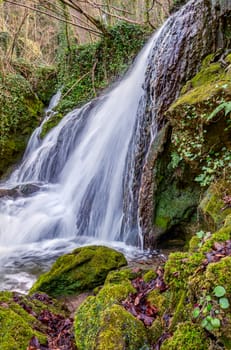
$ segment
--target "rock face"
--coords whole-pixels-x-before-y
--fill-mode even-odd
[[[169,109],[165,115],[168,120],[168,134],[161,152],[155,163],[154,175],[155,179],[155,212],[153,218],[154,229],[156,237],[166,232],[180,231],[186,233],[188,223],[193,221],[201,195],[212,182],[221,178],[230,179],[230,154],[231,146],[230,141],[231,135],[229,126],[230,120],[229,105],[230,107],[231,87],[230,83],[231,75],[230,65],[231,59],[230,54],[222,56],[220,52],[218,56],[213,54],[206,57],[202,64],[201,70],[183,87],[181,95]],[[211,212],[213,206],[219,205],[215,198],[221,193],[228,194],[228,186],[214,184],[217,194],[209,195],[201,204],[202,211],[207,208]],[[221,197],[219,201],[222,210],[225,205]],[[220,212],[219,217],[224,217],[224,213]],[[223,219],[219,219],[221,224]]]
[[[222,2],[216,1],[201,0],[197,1],[191,1],[182,9],[180,14],[176,14],[169,19],[165,32],[160,35],[162,49],[158,51],[158,46],[153,48],[153,55],[150,60],[145,89],[147,93],[146,99],[147,113],[146,117],[147,121],[153,120],[157,120],[157,133],[162,132],[162,127],[165,126],[168,120],[165,115],[166,112],[175,99],[179,96],[180,90],[187,80],[191,78],[197,71],[204,57],[209,54],[227,48],[229,44],[229,23],[228,19],[231,13],[231,3],[228,1]],[[155,140],[149,147],[149,154],[143,167],[143,172],[141,182],[141,189],[139,197],[140,217],[140,223],[145,236],[146,246],[152,245],[159,235],[169,230],[169,224],[165,225],[160,230],[153,226],[153,219],[156,215],[156,208],[158,204],[155,199],[159,196],[160,192],[156,181],[156,168],[157,163],[156,148]],[[168,125],[169,129],[165,134],[166,137],[161,140],[162,148],[168,147],[171,136],[171,125]],[[188,187],[188,195],[185,197],[191,196],[192,192],[186,178],[186,185],[184,182],[176,186]],[[195,193],[195,197],[192,202],[192,208],[197,206],[198,194]],[[187,210],[185,206],[186,215],[191,216],[192,210]],[[147,143],[149,137],[147,134],[143,136]],[[174,172],[171,172],[170,178],[174,178]],[[166,186],[161,190],[166,191]],[[177,218],[178,214],[172,215]]]
[[[37,282],[32,286],[31,293],[38,291],[42,291],[52,296],[57,297],[57,296],[76,295],[82,292],[90,290],[97,286],[102,285],[109,271],[117,269],[127,264],[127,262],[123,254],[109,248],[101,246],[88,246],[86,247],[78,248],[71,253],[61,256],[53,265],[50,271],[40,276]]]

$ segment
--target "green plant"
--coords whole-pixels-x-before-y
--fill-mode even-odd
[[[177,168],[177,167],[182,159],[182,157],[176,152],[172,152],[171,155],[171,165],[173,169]]]
[[[196,234],[196,235],[200,240],[199,244],[198,242],[198,247],[201,247],[207,239],[211,237],[211,233],[209,232],[204,232],[202,229],[200,232],[199,230]]]
[[[207,120],[210,120],[214,118],[214,116],[216,116],[220,111],[224,110],[225,114],[226,117],[231,111],[231,101],[228,102],[223,102],[215,108],[215,110],[210,114],[209,115],[207,118]],[[224,86],[223,87],[224,89]]]
[[[220,328],[222,323],[222,317],[224,313],[224,310],[228,309],[230,305],[227,297],[225,297],[226,293],[225,287],[217,285],[213,290],[212,295],[208,294],[204,295],[200,298],[199,303],[195,307],[193,311],[192,316],[195,320],[200,318],[201,322],[200,325],[208,331],[212,331]]]

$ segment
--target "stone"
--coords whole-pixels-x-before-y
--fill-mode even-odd
[[[102,285],[108,274],[111,270],[115,270],[127,264],[127,262],[123,254],[113,249],[102,246],[87,246],[85,247],[77,248],[72,252],[59,257],[53,265],[50,271],[40,276],[36,283],[31,288],[30,293],[37,291],[42,291],[54,297],[72,295],[76,295],[86,291],[92,290],[96,287]]]

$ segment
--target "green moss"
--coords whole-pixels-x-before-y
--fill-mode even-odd
[[[39,290],[45,292],[54,297],[68,295],[77,294],[87,290],[91,290],[95,287],[103,283],[109,271],[116,269],[127,264],[126,260],[123,254],[109,248],[101,246],[89,246],[76,249],[72,253],[61,256],[53,265],[50,271],[40,276],[38,280],[31,289],[30,293],[32,293]]]
[[[164,332],[164,321],[159,317],[157,317],[152,324],[148,331],[148,336],[150,343],[155,344],[162,335]]]
[[[219,305],[218,298],[214,295],[213,291],[215,287],[220,285],[224,287],[226,291],[225,297],[227,297],[230,301],[231,295],[231,257],[228,256],[215,263],[210,263],[204,273],[196,274],[196,273],[188,279],[189,293],[190,299],[194,304],[198,299],[198,301],[206,295],[210,295],[212,299],[212,315],[214,318],[214,311],[218,310],[219,313],[217,317],[221,320],[221,327],[212,329],[210,331],[221,343],[225,345],[225,349],[229,349],[231,342],[231,324],[230,309],[222,309]],[[201,320],[199,318],[198,324]]]
[[[212,249],[215,242],[224,242],[231,239],[231,226],[225,226],[221,228],[221,229],[214,233],[212,235],[203,245],[200,250],[200,251],[204,253],[208,252]]]
[[[164,238],[164,242],[168,243],[167,238],[170,240],[176,238],[175,232],[180,232],[182,242],[187,240],[190,235],[190,227],[193,222],[200,195],[200,187],[195,183],[193,171],[185,162],[177,158],[177,162],[175,161],[171,136],[171,129],[169,129],[163,141],[162,148],[156,161],[153,174],[154,182],[154,193],[153,197],[154,207],[154,213],[153,224],[155,239],[166,233],[169,236]]]
[[[187,294],[185,290],[183,290],[178,292],[178,301],[176,305],[169,329],[171,331],[175,330],[176,326],[181,322],[185,320],[186,321],[188,316],[187,311],[186,304],[186,296]]]
[[[191,217],[196,205],[198,198],[198,193],[190,188],[191,187],[182,189],[180,186],[177,186],[177,182],[173,182],[170,186],[157,197],[158,202],[156,206],[155,214],[154,225],[161,230],[165,231],[178,224],[183,221],[187,221]]]
[[[201,240],[196,236],[196,235],[192,237],[189,243],[189,252],[192,253],[198,250],[198,247]]]
[[[0,177],[5,173],[8,167],[16,162],[22,154],[25,149],[28,138],[34,129],[38,124],[43,111],[43,104],[32,91],[29,83],[25,78],[18,74],[9,74],[6,76],[0,76],[0,103],[1,107],[0,112],[1,123],[0,134]]]
[[[10,309],[6,309],[0,306],[0,342],[2,350],[25,350],[27,347],[32,336],[36,336],[40,340],[42,344],[46,344],[46,337],[31,328],[27,321],[28,317],[25,318],[17,313]],[[25,312],[24,316],[29,315]]]
[[[224,287],[227,293],[227,296],[230,300],[231,296],[231,257],[229,256],[222,259],[218,262],[209,264],[206,270],[205,277],[206,281],[208,282],[210,286],[210,290],[212,290],[218,285],[220,285]]]
[[[213,184],[210,186],[201,202],[199,207],[203,214],[203,215],[207,216],[206,217],[208,221],[208,215],[213,224],[214,229],[221,227],[227,215],[231,214],[231,208],[227,207],[225,210],[222,208],[225,208],[225,204],[223,199],[224,193],[229,190],[230,186],[230,183],[226,183],[222,182]]]
[[[187,279],[202,262],[205,256],[200,252],[196,252],[192,254],[188,253],[177,252],[175,253],[171,253],[168,260],[165,265],[165,269],[164,278],[168,285],[175,290],[183,290],[187,285]]]
[[[97,349],[98,340],[97,340],[100,334],[102,326],[102,320],[104,317],[104,311],[109,310],[114,304],[118,304],[127,297],[131,293],[136,292],[129,281],[125,281],[118,284],[111,284],[107,283],[99,292],[95,297],[88,297],[81,305],[77,311],[75,318],[75,322],[74,326],[76,343],[79,350],[88,350]],[[128,328],[125,332],[129,332]]]
[[[226,56],[225,61],[230,64],[231,64],[231,54],[230,54]]]
[[[205,350],[209,349],[209,345],[210,343],[202,329],[198,326],[194,324],[189,322],[184,322],[186,323],[179,323],[177,329],[174,333],[172,337],[164,341],[163,345],[161,346],[161,350],[174,350],[178,349],[185,350]]]
[[[110,283],[117,284],[121,283],[121,282],[130,280],[134,279],[140,275],[140,273],[138,272],[134,272],[130,269],[128,268],[124,268],[117,271],[110,271],[107,276],[105,281],[105,285]]]
[[[167,307],[168,303],[166,296],[162,293],[160,293],[158,289],[155,289],[149,293],[147,297],[147,301],[150,302],[151,305],[155,306],[158,310],[158,315],[161,316],[163,315]]]
[[[144,283],[145,282],[150,282],[150,281],[155,279],[157,276],[156,270],[155,272],[152,268],[151,270],[147,271],[143,276]]]
[[[50,301],[49,305],[25,295],[16,294],[11,292],[0,292],[0,346],[2,350],[26,350],[32,336],[36,336],[41,344],[45,345],[47,343],[46,330],[47,327],[39,321],[33,316],[39,315],[41,311],[49,309],[52,312],[56,314],[64,314],[64,310],[54,301]],[[25,304],[26,305],[27,310],[32,310],[28,313],[24,308]]]
[[[230,113],[227,112],[231,97],[231,73],[230,69],[225,69],[219,62],[209,64],[212,58],[210,54],[205,60],[200,71],[185,85],[180,96],[171,106],[166,115],[172,127],[172,142],[171,153],[175,162],[180,169],[185,162],[190,168],[191,172],[190,177],[194,176],[194,180],[202,187],[208,187],[214,180],[218,180],[224,178],[230,181],[231,177],[228,170],[230,167],[230,151],[231,147],[230,142],[231,133],[230,124]],[[180,160],[180,162],[176,163],[176,160]]]
[[[126,349],[131,350],[135,350],[143,348],[146,344],[145,350],[149,349],[147,337],[146,330],[142,322],[137,319],[129,313],[121,306],[117,305],[114,305],[102,312],[100,323],[100,332],[97,338],[97,345],[94,349],[101,350],[106,350],[104,349],[112,350],[116,349],[121,350]]]

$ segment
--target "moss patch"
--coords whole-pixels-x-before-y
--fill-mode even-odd
[[[2,350],[23,350],[27,349],[30,340],[33,336],[37,337],[41,345],[47,345],[47,334],[46,336],[47,325],[42,324],[37,318],[43,310],[48,310],[55,314],[60,314],[65,315],[65,312],[61,305],[60,305],[52,299],[47,302],[40,301],[33,297],[10,292],[0,292],[0,342]]]
[[[133,350],[141,348],[143,345],[147,344],[147,337],[145,328],[142,322],[138,320],[119,305],[130,293],[134,293],[135,291],[130,281],[125,279],[118,284],[116,284],[107,282],[95,297],[88,297],[78,310],[75,317],[75,337],[77,346],[79,350],[106,349],[124,349],[124,348]]]
[[[209,342],[202,330],[198,326],[193,324],[189,322],[184,322],[186,323],[181,323],[179,324],[177,329],[173,336],[165,341],[161,347],[161,350],[174,350],[178,349],[185,350],[205,350],[209,349]]]
[[[61,256],[53,265],[50,271],[40,276],[37,282],[32,287],[30,292],[32,293],[39,290],[45,292],[53,297],[78,294],[84,291],[91,290],[95,287],[101,285],[104,281],[109,271],[116,269],[127,264],[126,260],[123,254],[109,248],[101,246],[87,246],[89,247],[78,248],[71,253]]]

